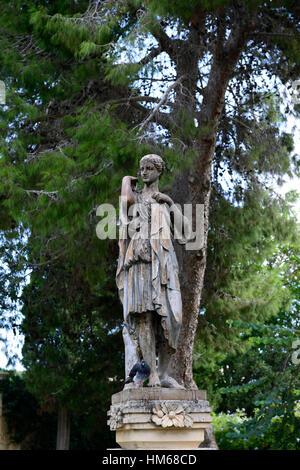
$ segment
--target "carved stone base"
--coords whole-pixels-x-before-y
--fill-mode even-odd
[[[151,450],[168,449],[197,449],[204,439],[204,430],[209,427],[212,420],[210,407],[206,397],[206,390],[185,390],[161,388],[138,388],[124,390],[112,396],[112,404],[108,413],[110,418],[108,422],[110,429],[116,431],[116,441],[123,449],[147,449]]]

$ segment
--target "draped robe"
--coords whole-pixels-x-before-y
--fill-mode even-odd
[[[174,231],[171,221],[169,205],[165,203],[159,203],[142,191],[134,191],[135,198],[138,209],[138,217],[128,217],[127,204],[126,199],[121,197],[120,202],[120,217],[119,256],[116,277],[116,281],[123,308],[125,326],[124,341],[128,338],[137,344],[138,315],[144,312],[151,312],[159,318],[165,340],[172,349],[176,351],[182,319],[182,304],[178,271],[178,264],[171,237]],[[129,234],[134,219],[137,230]],[[187,240],[182,237],[178,243],[186,243]],[[186,220],[183,215],[181,220]]]

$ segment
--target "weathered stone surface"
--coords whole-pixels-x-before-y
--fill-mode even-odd
[[[143,189],[136,189],[137,178],[129,175],[123,177],[120,201],[119,257],[116,275],[116,282],[123,307],[124,322],[123,335],[125,350],[125,366],[126,384],[131,381],[130,370],[143,358],[150,368],[149,385],[155,387],[164,387],[182,389],[183,385],[177,382],[169,369],[171,359],[177,347],[182,320],[182,303],[177,259],[172,240],[175,236],[179,244],[186,244],[192,236],[192,228],[189,220],[169,196],[159,191],[158,182],[165,168],[165,163],[159,155],[149,154],[140,159],[139,172],[144,184]]]
[[[108,413],[110,430],[116,430],[116,441],[122,448],[129,449],[188,449],[197,448],[204,439],[204,432],[210,425],[212,420],[210,403],[206,400],[206,391],[202,390],[152,389],[143,388],[141,389],[128,389],[112,396],[112,404]]]
[[[112,404],[118,404],[116,403],[126,402],[130,400],[206,400],[206,390],[186,390],[167,388],[148,388],[137,388],[127,389],[113,395],[112,396]]]
[[[153,427],[152,429],[147,429],[119,430],[116,434],[116,440],[122,449],[135,450],[133,449],[141,450],[143,449],[148,450],[184,450],[197,449],[200,442],[202,442],[204,438],[204,429],[189,429],[175,428],[169,429],[161,428],[158,432],[158,429]]]

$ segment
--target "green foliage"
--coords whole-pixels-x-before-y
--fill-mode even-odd
[[[235,353],[246,346],[239,339],[240,332],[244,329],[243,322],[257,323],[263,325],[276,315],[282,309],[288,310],[295,292],[285,284],[291,268],[289,258],[297,255],[289,245],[297,240],[297,223],[290,210],[289,200],[277,199],[270,199],[266,191],[260,190],[256,187],[245,189],[233,198],[239,204],[232,204],[221,192],[213,194],[210,227],[208,242],[208,257],[202,305],[202,314],[199,318],[199,335],[195,347],[194,373],[199,386],[208,388],[212,394],[215,387],[215,377],[218,376],[220,364],[227,353]]]
[[[55,450],[56,446],[57,416],[57,401],[55,395],[45,396],[43,400],[38,400],[34,394],[28,390],[27,372],[14,372],[10,371],[7,376],[0,381],[0,393],[2,393],[4,418],[7,424],[9,433],[13,441],[21,445],[21,450]],[[113,433],[107,431],[106,426],[99,425],[99,423],[106,423],[107,418],[106,414],[110,404],[109,397],[114,388],[103,389],[101,386],[98,390],[99,397],[84,398],[82,403],[83,407],[71,416],[71,427],[70,450],[95,450],[104,449],[115,444]],[[88,408],[84,405],[86,401],[90,402]],[[83,373],[80,380],[86,379]],[[88,369],[85,375],[90,377]]]
[[[16,443],[20,443],[22,447],[29,450],[33,444],[34,450],[45,449],[55,449],[56,425],[56,419],[49,415],[49,413],[41,411],[38,401],[35,396],[30,393],[26,388],[26,381],[23,373],[9,372],[7,377],[3,378],[0,382],[0,394],[2,392],[4,417],[8,426],[9,434]]]
[[[240,437],[240,428],[244,423],[247,418],[244,411],[238,409],[233,413],[224,413],[222,412],[218,414],[213,413],[213,421],[212,425],[217,443],[220,450],[247,450],[254,449],[252,442],[250,443],[247,438]],[[231,438],[232,434],[235,435],[233,439]]]
[[[71,448],[99,448],[99,443],[106,447],[112,445],[112,433],[107,432],[106,416],[111,394],[120,389],[120,378],[123,374],[123,350],[120,333],[122,316],[114,282],[115,262],[117,255],[116,241],[100,241],[96,235],[96,207],[103,202],[110,202],[117,207],[120,181],[125,164],[129,173],[135,168],[138,152],[144,147],[137,145],[127,126],[101,106],[101,102],[111,98],[111,94],[100,96],[98,81],[101,62],[87,60],[66,64],[70,53],[76,54],[87,37],[83,28],[81,36],[58,16],[52,22],[48,12],[31,10],[22,16],[23,24],[35,47],[41,48],[38,55],[24,44],[23,56],[14,42],[19,26],[12,21],[10,32],[12,41],[1,35],[2,44],[9,42],[10,57],[6,59],[4,71],[8,79],[7,107],[1,110],[1,180],[5,181],[1,188],[1,194],[5,194],[1,210],[10,216],[9,228],[2,224],[1,307],[8,312],[17,306],[13,302],[22,302],[24,319],[21,330],[25,335],[23,354],[26,371],[26,387],[35,395],[26,395],[23,401],[35,400],[29,412],[50,408],[54,429],[47,442],[32,444],[50,449],[55,448],[56,411],[59,404],[66,406],[72,418]],[[21,419],[18,426],[19,412],[12,407],[11,416],[15,415],[16,438],[21,441],[30,430]],[[18,328],[17,318],[5,316],[1,325],[7,327],[10,320]],[[15,13],[11,4],[6,10],[7,18]],[[30,272],[30,281],[25,288],[23,280]],[[29,69],[24,72],[24,57]],[[107,257],[114,253],[113,264]],[[15,81],[8,81],[11,73]],[[86,86],[94,81],[94,88]],[[82,92],[85,86],[87,91],[87,96]],[[18,229],[11,228],[15,222]]]
[[[165,16],[169,15],[177,18],[181,18],[186,21],[191,19],[196,14],[200,15],[206,12],[213,12],[217,11],[222,12],[226,7],[230,7],[234,5],[234,0],[194,0],[187,2],[183,2],[179,0],[168,1],[168,0],[161,1],[157,0],[150,0],[148,6],[150,10],[157,14]],[[256,8],[265,3],[261,0],[245,0],[244,2],[247,8]],[[135,4],[141,7],[141,2],[136,0]],[[288,7],[290,2],[280,2]],[[267,5],[271,8],[271,6]]]
[[[297,414],[296,406],[278,406],[273,400],[268,409],[257,409],[253,418],[248,418],[243,410],[237,410],[233,413],[221,413],[213,415],[213,428],[215,433],[215,437],[220,450],[299,450],[300,446],[299,434],[300,428],[299,416]]]
[[[283,289],[289,290],[289,296],[291,300],[288,304],[284,303],[266,322],[256,323],[241,321],[229,321],[230,327],[239,329],[240,352],[227,353],[218,365],[218,374],[214,379],[214,389],[219,391],[214,397],[216,404],[215,428],[217,441],[221,449],[299,449],[300,422],[298,409],[300,396],[299,365],[294,359],[294,342],[300,336],[299,311],[299,250],[295,247],[291,246],[283,251],[286,258],[285,263],[282,267]],[[235,413],[242,407],[242,412]]]
[[[175,177],[182,169],[188,173],[199,154],[198,139],[212,132],[215,122],[198,127],[195,122],[203,99],[196,100],[194,115],[180,101],[169,114],[178,89],[168,96],[168,103],[159,111],[173,122],[167,130],[153,119],[150,135],[137,130],[151,111],[150,100],[138,101],[139,96],[154,98],[151,107],[157,104],[157,91],[165,92],[174,75],[165,59],[157,56],[154,61],[136,62],[136,54],[152,48],[151,35],[158,37],[162,30],[175,37],[177,47],[189,37],[188,26],[204,18],[199,72],[205,83],[208,61],[216,47],[215,37],[219,19],[224,12],[229,30],[234,2],[224,0],[180,2],[155,1],[101,2],[98,10],[88,1],[45,1],[15,0],[0,5],[0,44],[1,78],[6,83],[7,105],[0,108],[0,213],[1,245],[0,298],[2,310],[11,313],[10,320],[3,316],[0,326],[18,328],[17,306],[22,301],[26,387],[36,398],[24,391],[24,382],[10,375],[10,397],[22,396],[28,404],[27,424],[20,415],[20,400],[7,400],[8,416],[20,440],[44,426],[51,428],[51,443],[42,437],[34,444],[39,448],[54,448],[54,418],[58,406],[66,406],[72,417],[71,449],[95,449],[113,445],[113,437],[105,424],[111,393],[121,390],[123,376],[122,313],[114,281],[118,244],[113,240],[99,240],[96,235],[96,207],[103,202],[117,205],[123,174],[135,174],[139,157],[145,153],[161,153],[170,170],[161,181],[162,190],[170,190]],[[296,248],[297,229],[291,208],[295,195],[279,198],[264,184],[269,177],[282,182],[285,176],[299,173],[291,135],[281,130],[284,119],[275,86],[268,90],[268,79],[275,76],[284,82],[299,71],[299,38],[294,29],[295,17],[294,2],[285,1],[275,6],[254,0],[246,3],[264,18],[264,8],[268,8],[268,18],[281,22],[284,34],[278,36],[258,34],[247,44],[231,80],[219,126],[214,160],[206,275],[195,350],[195,378],[200,387],[208,389],[210,399],[218,413],[215,417],[216,434],[221,448],[298,448],[299,419],[295,407],[299,388],[296,369],[287,353],[299,328],[295,298],[300,299],[294,270],[299,258]],[[123,52],[130,56],[129,63],[124,63]],[[245,411],[232,414],[238,407]],[[230,190],[223,189],[227,180]]]

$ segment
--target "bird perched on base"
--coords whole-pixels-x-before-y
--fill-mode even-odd
[[[136,363],[132,368],[129,374],[129,375],[125,381],[125,385],[134,382],[139,388],[142,387],[144,382],[149,378],[150,374],[150,368],[148,364],[143,360],[141,360],[141,362]]]

